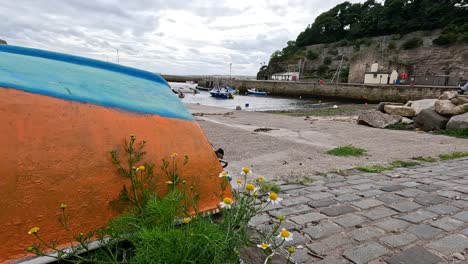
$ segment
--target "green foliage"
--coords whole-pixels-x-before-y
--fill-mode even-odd
[[[338,55],[338,50],[336,48],[332,48],[328,50],[328,53],[332,55]]]
[[[395,42],[394,41],[390,41],[388,44],[388,49],[391,50],[395,50],[397,47]]]
[[[396,168],[401,167],[410,167],[420,165],[420,163],[419,162],[411,161],[396,160],[391,163],[391,167],[392,166]]]
[[[465,43],[468,43],[468,32],[464,32],[466,33],[464,33],[463,32],[462,39]]]
[[[310,50],[309,50],[306,55],[306,57],[307,59],[312,61],[318,58],[319,57],[318,53],[314,52],[316,51]]]
[[[260,182],[260,192],[266,193],[272,191],[276,193],[279,193],[281,190],[280,186],[270,181],[265,181],[267,180]]]
[[[348,146],[338,147],[334,149],[327,151],[326,154],[338,156],[361,156],[366,154],[367,150],[361,148],[357,148],[350,145]]]
[[[419,47],[423,44],[423,40],[419,37],[414,37],[410,39],[409,39],[402,44],[402,49],[408,50],[413,49]]]
[[[326,65],[330,65],[332,61],[331,57],[328,57],[328,56],[324,58],[323,64]]]
[[[325,76],[328,72],[329,68],[327,65],[320,65],[317,69],[317,73],[321,76]]]
[[[375,166],[361,166],[356,168],[357,170],[369,173],[379,173],[389,169],[390,168],[378,165],[373,165]]]
[[[468,138],[468,128],[464,128],[462,129],[449,129],[437,131],[438,134],[460,138]]]
[[[414,157],[411,159],[423,162],[427,162],[431,163],[439,161],[437,160],[439,159],[435,158],[429,156],[417,156],[419,157]]]
[[[401,34],[395,34],[393,35],[392,35],[391,39],[394,40],[400,40],[401,38]]]
[[[447,34],[443,34],[434,39],[432,42],[437,45],[442,46],[450,45],[456,43],[458,39],[458,34],[454,33],[445,33]]]
[[[451,152],[453,153],[443,154],[439,155],[439,158],[442,160],[447,160],[460,158],[468,156],[468,152]]]
[[[384,128],[395,130],[411,130],[411,129],[407,124],[401,123],[397,123],[389,125],[386,127]]]

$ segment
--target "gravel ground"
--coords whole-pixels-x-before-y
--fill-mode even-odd
[[[250,166],[254,173],[252,177],[263,175],[270,179],[291,181],[316,174],[320,172],[327,172],[339,169],[348,169],[358,166],[381,164],[385,164],[395,160],[403,160],[419,156],[434,156],[455,151],[468,151],[467,140],[422,132],[379,129],[359,125],[350,117],[341,118],[337,117],[297,117],[258,112],[236,111],[221,108],[190,104],[186,104],[189,111],[193,113],[197,121],[214,147],[222,147],[225,151],[225,159],[229,161],[228,171],[235,175],[244,166]],[[350,145],[366,149],[369,154],[359,157],[338,157],[325,154],[326,151],[343,145]],[[258,128],[269,128],[273,130],[254,132]]]

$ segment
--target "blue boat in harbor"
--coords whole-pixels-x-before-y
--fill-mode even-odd
[[[260,91],[255,88],[251,89],[247,89],[247,94],[251,95],[264,96],[268,95],[268,92],[262,91]]]
[[[220,85],[216,86],[211,90],[208,92],[210,93],[212,97],[223,99],[233,99],[234,97],[235,89],[229,86],[225,86]]]

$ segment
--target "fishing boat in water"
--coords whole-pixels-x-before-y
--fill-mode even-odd
[[[264,96],[268,95],[268,92],[262,91],[260,91],[255,88],[251,89],[247,89],[247,94],[252,95],[257,95]]]
[[[208,92],[210,93],[212,97],[223,99],[232,99],[234,98],[234,94],[236,91],[235,89],[229,86],[225,86],[219,85],[220,86],[216,86],[211,90]]]

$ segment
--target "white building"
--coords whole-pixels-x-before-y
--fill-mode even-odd
[[[393,70],[392,73],[379,69],[379,67],[378,63],[374,63],[370,66],[370,70],[366,71],[364,78],[364,83],[367,84],[394,84],[395,82],[398,78],[398,74],[396,70]]]
[[[283,73],[276,73],[272,75],[272,80],[290,81],[298,81],[299,79],[299,72],[287,72]]]

